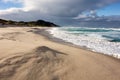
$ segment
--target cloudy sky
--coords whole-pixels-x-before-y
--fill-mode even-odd
[[[41,19],[50,21],[54,22],[58,24],[65,25],[71,23],[75,24],[75,22],[80,21],[99,21],[103,20],[108,21],[120,21],[120,0],[0,0],[0,18],[3,19],[13,20],[22,21],[29,21]]]

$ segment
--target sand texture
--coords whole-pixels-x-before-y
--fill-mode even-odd
[[[17,27],[9,27],[7,28],[0,28],[0,80],[120,80],[120,60],[114,58],[109,56],[104,55],[99,53],[95,53],[87,50],[82,49],[68,45],[56,42],[50,40],[45,36],[41,35],[45,33],[37,33],[36,30],[39,31],[43,30],[48,28],[35,28],[21,27],[23,28]]]

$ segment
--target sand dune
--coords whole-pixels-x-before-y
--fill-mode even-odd
[[[86,50],[78,48],[68,45],[62,44],[55,42],[51,41],[47,38],[41,35],[41,33],[35,33],[35,30],[39,31],[40,30],[44,28],[19,28],[14,28],[10,27],[12,28],[1,28],[0,31],[0,80],[119,80],[120,78],[120,68],[119,70],[120,65],[120,61],[116,59],[109,56],[104,55],[96,53]]]

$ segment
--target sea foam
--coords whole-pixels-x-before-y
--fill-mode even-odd
[[[98,28],[100,29],[96,28],[53,28],[47,31],[51,32],[49,33],[51,34],[55,37],[63,40],[67,42],[69,42],[82,47],[86,47],[93,51],[106,54],[117,58],[120,59],[120,42],[115,42],[113,41],[112,43],[112,40],[115,36],[115,39],[120,37],[119,36],[118,34],[120,34],[120,29],[116,29],[110,28],[109,29],[105,28]],[[107,36],[111,36],[109,37],[107,37]],[[105,36],[106,36],[105,38],[104,36]]]

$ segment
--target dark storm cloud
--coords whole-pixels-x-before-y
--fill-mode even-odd
[[[51,20],[54,22],[61,23],[59,24],[63,23],[61,24],[67,23],[74,21],[74,18],[79,17],[82,13],[86,11],[91,12],[91,16],[82,16],[85,18],[80,18],[80,20],[86,20],[84,19],[88,20],[87,19],[93,20],[98,19],[96,14],[95,10],[101,8],[117,1],[120,1],[118,0],[58,0],[60,1],[56,0],[18,0],[20,2],[18,3],[23,4],[23,7],[21,8],[13,8],[5,10],[1,10],[0,13],[0,18],[7,19],[16,20],[20,21],[23,20],[27,21],[40,19]],[[10,1],[12,2],[18,1],[16,0],[2,0],[8,2]]]

